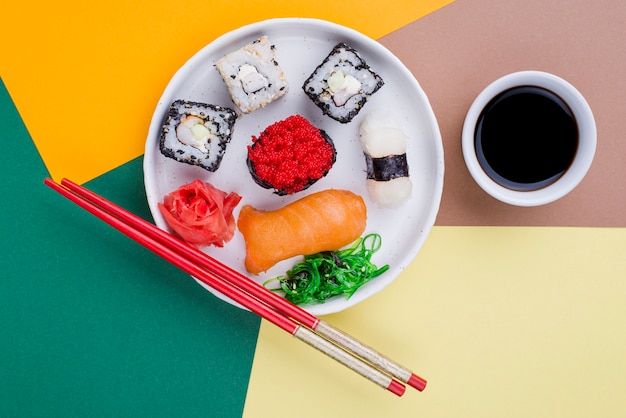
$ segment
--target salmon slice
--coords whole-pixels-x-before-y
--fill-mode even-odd
[[[366,224],[366,207],[362,197],[347,190],[330,189],[311,194],[274,211],[263,211],[247,205],[241,209],[238,220],[238,229],[244,236],[246,247],[245,267],[251,274],[258,274],[267,270],[279,262],[293,256],[314,254],[318,252],[336,250],[353,242],[364,232]]]

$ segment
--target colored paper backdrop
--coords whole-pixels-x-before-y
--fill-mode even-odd
[[[478,416],[621,417],[626,407],[626,268],[625,168],[621,161],[626,149],[621,137],[626,127],[619,111],[624,100],[625,28],[626,8],[617,2],[531,1],[460,0],[380,3],[376,13],[356,2],[175,3],[163,0],[148,2],[39,2],[2,4],[0,68],[0,128],[3,210],[0,273],[0,416],[312,416]],[[323,318],[411,367],[430,381],[424,393],[409,391],[399,400],[253,316],[216,299],[187,276],[52,193],[41,183],[46,176],[72,178],[149,220],[142,178],[142,152],[152,111],[169,78],[197,50],[225,32],[262,19],[289,16],[318,17],[349,26],[379,40],[406,63],[430,97],[441,128],[446,154],[446,179],[440,216],[421,253],[396,282],[382,293],[351,310]],[[589,100],[598,122],[598,153],[588,177],[572,194],[550,206],[521,209],[498,203],[481,192],[465,170],[460,152],[459,134],[465,110],[482,87],[501,74],[530,67],[558,73],[574,83]]]

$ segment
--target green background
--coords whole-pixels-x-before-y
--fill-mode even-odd
[[[260,321],[255,315],[231,306],[212,295],[185,274],[55,193],[42,183],[48,172],[4,85],[0,80],[0,130],[2,182],[2,197],[0,287],[0,417],[55,416],[181,416],[241,416],[245,399]],[[143,186],[142,157],[88,182],[87,187],[146,219],[151,220]],[[62,124],[65,117],[53,129],[72,129]]]

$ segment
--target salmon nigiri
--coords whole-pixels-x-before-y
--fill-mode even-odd
[[[355,241],[364,232],[366,224],[366,207],[362,198],[358,195],[346,190],[329,189],[311,194],[274,211],[263,211],[247,205],[241,209],[238,220],[238,229],[244,236],[246,247],[245,267],[250,273],[258,274],[267,270],[278,262],[294,256],[313,254],[323,251],[336,250]]]

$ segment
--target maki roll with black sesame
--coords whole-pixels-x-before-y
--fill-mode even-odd
[[[288,83],[284,73],[277,60],[276,49],[270,42],[267,36],[262,36],[256,40],[220,58],[216,63],[216,67],[225,83],[233,101],[242,112],[247,114],[268,104],[286,94],[288,90]]]
[[[332,139],[322,130],[315,127],[305,118],[299,115],[294,115],[268,126],[258,137],[252,136],[253,143],[248,148],[247,164],[250,172],[256,183],[267,189],[274,189],[274,193],[282,196],[295,193],[306,189],[326,175],[332,167],[336,160],[336,151]]]
[[[380,76],[370,69],[368,65],[361,57],[357,51],[344,43],[338,43],[304,83],[303,89],[306,94],[322,111],[326,115],[342,123],[348,123],[356,116],[371,96],[383,86],[384,82]]]
[[[181,100],[176,100],[171,104],[162,127],[159,144],[161,153],[166,156],[180,162],[201,167],[209,171],[216,171],[219,167],[227,146],[230,141],[237,116],[235,112],[231,109],[215,105]]]

